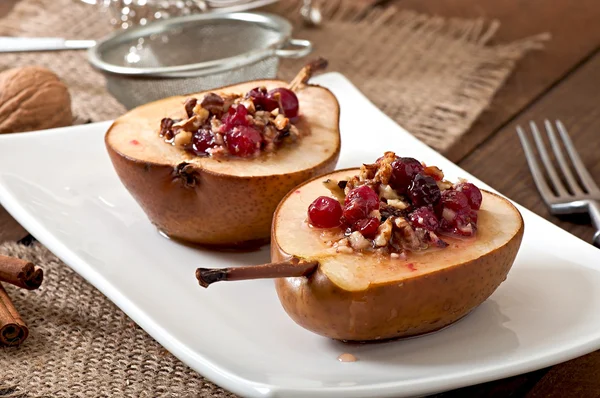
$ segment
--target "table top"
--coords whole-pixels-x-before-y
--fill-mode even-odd
[[[476,0],[407,0],[379,1],[374,3],[392,3],[399,8],[440,15],[445,17],[495,19],[501,23],[501,27],[492,43],[503,43],[547,31],[553,36],[543,50],[533,51],[518,63],[514,72],[486,110],[468,133],[445,154],[451,160],[507,196],[564,229],[589,242],[595,232],[586,217],[572,217],[558,218],[551,215],[539,196],[522,153],[515,129],[517,125],[526,125],[531,119],[541,124],[545,118],[560,119],[566,125],[583,160],[593,177],[600,183],[600,110],[597,105],[600,101],[600,91],[597,84],[600,79],[600,4],[597,0],[553,0],[514,0],[481,2]],[[546,397],[597,397],[600,393],[600,350],[579,358],[548,368],[510,378],[439,394],[435,398],[525,396],[529,398]],[[4,16],[17,0],[0,1],[0,16]],[[15,225],[4,225],[4,234],[22,235],[22,229]]]

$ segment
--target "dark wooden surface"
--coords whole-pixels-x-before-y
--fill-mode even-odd
[[[501,43],[548,31],[553,36],[544,49],[528,54],[518,65],[515,71],[493,101],[491,105],[459,143],[445,155],[467,170],[514,200],[564,229],[588,242],[594,231],[585,217],[567,217],[560,219],[549,214],[536,191],[514,130],[517,124],[525,125],[530,119],[542,123],[545,118],[561,119],[568,128],[583,159],[596,181],[600,182],[600,75],[600,0],[507,0],[495,1],[465,0],[396,0],[387,2],[403,8],[449,17],[496,19],[502,23],[493,43]],[[600,398],[600,351],[594,353],[548,368],[506,379],[439,394],[437,398],[463,397]],[[0,16],[4,15],[16,0],[0,0]]]

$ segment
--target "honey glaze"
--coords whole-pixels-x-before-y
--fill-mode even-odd
[[[344,353],[340,355],[339,355],[337,359],[341,362],[356,362],[358,359],[353,355],[349,353]]]

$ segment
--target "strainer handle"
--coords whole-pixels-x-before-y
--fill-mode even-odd
[[[300,58],[305,56],[312,52],[312,43],[308,40],[299,39],[295,39],[291,38],[284,47],[292,46],[296,47],[287,49],[286,48],[282,48],[275,50],[275,54],[279,57],[286,58]]]

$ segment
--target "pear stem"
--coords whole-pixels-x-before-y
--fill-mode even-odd
[[[206,288],[213,283],[221,281],[234,281],[273,278],[292,277],[308,276],[316,270],[319,264],[317,261],[305,261],[294,258],[288,261],[251,266],[247,266],[210,269],[212,268],[198,268],[196,271],[196,277],[201,287]]]
[[[327,60],[323,58],[319,58],[304,66],[291,82],[288,88],[293,91],[297,91],[303,85],[307,83],[314,73],[320,70],[327,68],[328,64]]]

